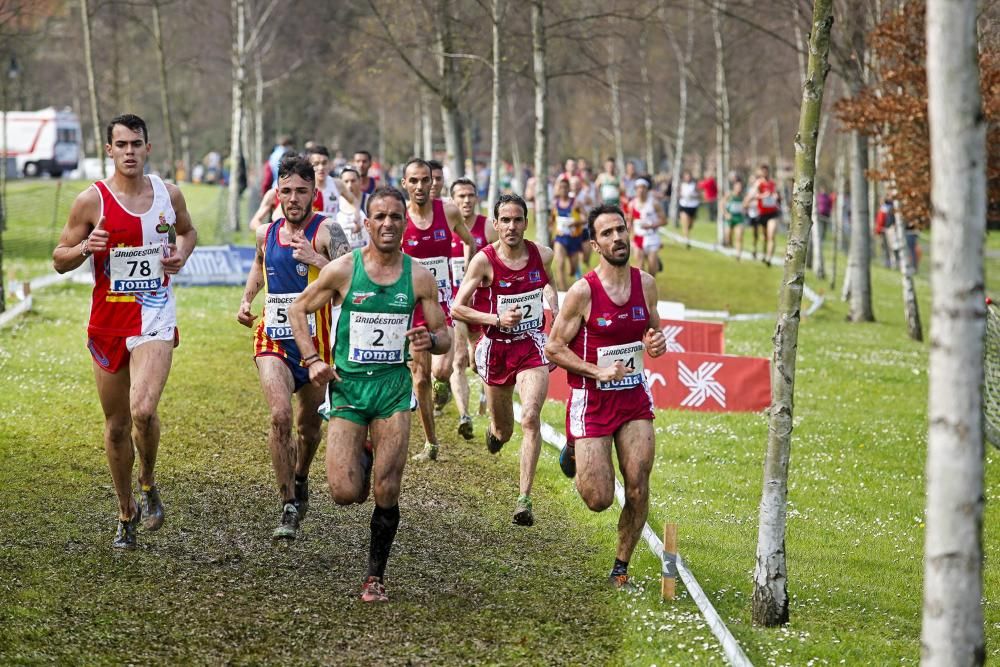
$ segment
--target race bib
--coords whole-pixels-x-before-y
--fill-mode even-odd
[[[291,325],[288,316],[288,309],[294,300],[298,297],[300,293],[289,293],[285,294],[268,294],[265,301],[264,318],[264,333],[273,340],[286,340],[294,338]],[[315,313],[309,313],[307,317],[310,336],[316,336],[316,320]]]
[[[158,243],[135,247],[110,248],[110,291],[121,293],[137,293],[154,291],[162,287],[164,275],[161,259],[164,245]]]
[[[459,286],[464,277],[465,267],[465,257],[452,257],[450,260],[450,265],[452,274],[452,278],[454,285]]]
[[[450,287],[449,282],[449,265],[448,258],[444,257],[433,257],[431,258],[414,258],[423,266],[431,272],[435,279],[440,290]]]
[[[565,236],[567,235],[571,235],[573,231],[573,218],[570,216],[557,216],[556,220],[557,234]]]
[[[523,318],[513,327],[500,327],[500,331],[504,333],[519,333],[542,328],[544,323],[544,318],[542,296],[542,289],[540,288],[526,293],[511,295],[497,295],[497,313],[501,315],[508,310],[518,306]]]
[[[597,366],[602,369],[613,366],[616,361],[621,361],[626,369],[626,374],[621,380],[603,381],[596,382],[599,390],[619,390],[631,388],[640,385],[644,378],[644,345],[642,341],[638,341],[631,343],[612,346],[597,347]]]
[[[410,315],[405,314],[350,312],[348,359],[356,363],[363,364],[396,364],[404,362],[404,350]]]
[[[769,194],[761,197],[761,206],[768,208],[777,208],[777,197],[773,194]]]

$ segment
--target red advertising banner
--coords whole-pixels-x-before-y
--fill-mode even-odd
[[[724,324],[720,323],[689,320],[661,320],[660,325],[666,340],[667,352],[686,352],[720,354],[725,354],[724,335]]]
[[[656,408],[720,412],[749,412],[760,411],[770,406],[769,359],[728,355],[699,353],[668,353],[654,359],[646,355],[644,362],[646,376]],[[548,398],[566,401],[570,394],[564,369],[557,369],[551,373]]]

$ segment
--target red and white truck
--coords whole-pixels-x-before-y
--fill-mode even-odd
[[[15,157],[17,172],[27,177],[35,177],[46,173],[58,178],[63,172],[77,169],[81,152],[81,127],[78,117],[69,109],[60,110],[50,107],[36,111],[16,111],[0,112],[0,156]],[[6,146],[2,139],[6,134]]]

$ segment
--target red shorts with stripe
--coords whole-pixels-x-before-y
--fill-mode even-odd
[[[106,372],[114,374],[128,364],[132,350],[143,343],[153,341],[172,342],[175,349],[179,344],[179,328],[166,326],[163,330],[144,335],[128,336],[119,336],[96,334],[89,335],[87,346],[95,362]]]
[[[623,390],[601,390],[590,388],[573,388],[567,405],[566,420],[566,432],[569,439],[598,438],[612,435],[628,422],[654,419],[652,396],[645,382],[638,386]]]
[[[487,336],[481,338],[475,349],[476,370],[486,384],[492,386],[514,386],[518,373],[540,367],[551,366],[543,353],[546,342],[546,335],[540,331],[534,331],[522,338],[510,341],[493,339]]]

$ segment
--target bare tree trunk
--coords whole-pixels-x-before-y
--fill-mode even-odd
[[[985,661],[982,530],[984,506],[984,437],[982,389],[985,322],[984,268],[983,263],[986,222],[986,125],[980,95],[976,26],[977,0],[927,0],[927,66],[932,188],[932,310],[929,374],[927,484],[923,609],[921,642],[922,664],[935,667],[982,665]]]
[[[726,78],[724,43],[722,31],[722,13],[726,8],[726,0],[717,0],[712,7],[713,32],[716,49],[716,142],[717,146],[716,171],[716,178],[718,190],[717,207],[717,245],[722,246],[725,241],[725,202],[729,192],[728,176],[730,155],[729,150],[730,111]]]
[[[446,55],[453,52],[452,35],[451,0],[440,0],[438,15],[435,24],[435,37],[438,49],[438,62],[441,84],[440,106],[446,153],[445,162],[449,166],[450,176],[453,180],[464,176],[464,153],[462,141],[462,125],[458,101],[456,97],[458,89],[456,63],[455,59]]]
[[[383,183],[387,181],[388,171],[388,162],[386,158],[386,152],[387,148],[386,139],[386,115],[384,102],[380,101],[378,111],[378,127],[377,158],[385,173],[382,178]]]
[[[186,118],[182,114],[180,125],[181,158],[183,162],[186,182],[192,182],[192,163],[190,147],[190,135],[189,126]]]
[[[656,171],[653,124],[652,112],[651,85],[647,60],[648,59],[647,42],[648,35],[645,25],[640,33],[639,47],[640,72],[642,87],[645,154],[646,170],[649,175],[655,175]]]
[[[422,87],[421,90],[421,111],[423,142],[422,156],[428,160],[433,159],[433,121],[430,109],[433,105],[432,96],[432,91]]]
[[[617,50],[615,46],[615,38],[607,38],[608,63],[607,69],[610,92],[610,106],[613,136],[616,160],[619,169],[624,169],[625,160],[622,133],[621,104],[617,57]]]
[[[254,50],[254,61],[253,65],[254,73],[254,128],[253,145],[248,149],[249,161],[255,175],[254,181],[255,185],[251,194],[251,201],[261,196],[261,182],[263,178],[264,148],[264,85],[262,59],[259,50]]]
[[[547,111],[548,77],[546,67],[546,41],[544,21],[544,0],[532,0],[532,9],[531,13],[535,102],[535,142],[534,171],[536,179],[535,198],[535,217],[536,241],[543,246],[550,246],[548,221],[549,213],[548,207],[547,176],[548,138]]]
[[[517,124],[513,121],[516,117],[516,108],[515,95],[511,94],[507,99],[508,103],[508,115],[513,126],[510,133],[511,141],[511,148],[512,166],[514,174],[512,181],[513,188],[517,194],[523,195],[524,183],[522,179],[524,170],[524,165],[521,157],[517,132]]]
[[[89,0],[80,0],[80,6],[83,34],[85,67],[87,75],[93,137],[95,153],[100,163],[102,178],[107,177],[103,150],[104,142],[101,135],[100,115],[95,77],[93,54],[91,39],[91,29],[89,9]]]
[[[683,164],[684,149],[688,106],[688,93],[687,88],[690,64],[693,46],[693,0],[689,0],[687,16],[687,41],[683,51],[672,28],[667,23],[667,35],[678,63],[679,73],[679,100],[678,121],[672,169],[672,195],[670,199],[668,215],[674,226],[678,226],[678,211],[679,189]]]
[[[812,229],[810,247],[812,269],[817,279],[821,280],[825,278],[825,267],[823,249],[824,236],[826,231],[821,224],[814,202],[812,216]],[[820,158],[828,125],[829,115],[825,114],[821,118],[816,150],[818,163]]]
[[[816,142],[822,105],[824,83],[827,75],[833,0],[815,0],[809,47],[808,74],[803,90],[798,133],[795,139],[795,181],[790,230],[779,296],[779,310],[775,329],[771,379],[773,396],[769,418],[768,441],[760,512],[752,602],[752,620],[755,625],[773,626],[787,623],[789,619],[785,541],[789,457],[791,445],[797,342],[805,267],[805,254],[814,199],[814,181],[816,165]]]
[[[906,239],[907,232],[904,220],[900,213],[899,202],[894,202],[895,220],[892,228],[894,243],[893,251],[896,256],[898,265],[901,275],[904,314],[907,324],[908,334],[911,339],[919,342],[923,341],[921,321],[913,277],[915,269],[910,260],[910,255]]]
[[[169,167],[167,175],[172,178],[175,174],[177,163],[177,154],[171,113],[168,76],[162,32],[162,28],[159,4],[161,0],[151,0],[153,31],[160,77],[160,87],[161,107],[165,129]]]
[[[838,269],[838,258],[841,252],[843,231],[843,193],[845,185],[844,165],[845,159],[844,155],[843,136],[839,141],[834,173],[834,192],[835,196],[832,214],[833,234],[834,232],[833,244],[831,279],[830,285],[831,289],[835,289]]]
[[[851,230],[848,263],[848,279],[850,283],[849,320],[855,322],[865,322],[874,321],[871,296],[870,255],[871,251],[869,219],[868,182],[866,174],[868,167],[868,138],[854,129],[851,133]]]
[[[246,56],[246,15],[245,0],[231,0],[231,6],[233,25],[232,66],[232,101],[230,151],[230,174],[228,188],[228,228],[237,232],[240,228],[240,212],[239,189],[237,174],[239,167],[239,158],[242,152],[241,138],[244,110],[244,93],[246,82],[245,66]]]
[[[420,98],[417,98],[418,113],[414,115],[414,132],[413,151],[412,155],[415,157],[423,155],[422,147],[423,145],[422,138],[422,130],[423,122],[422,105]]]
[[[491,141],[489,172],[490,176],[487,200],[487,206],[490,217],[499,193],[500,159],[500,141],[501,117],[500,102],[502,91],[500,28],[501,17],[504,13],[503,0],[492,0],[492,76]]]

